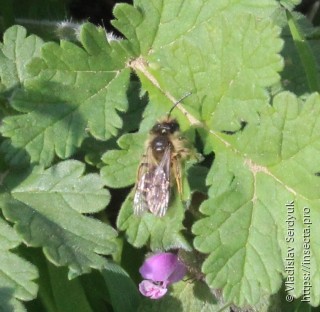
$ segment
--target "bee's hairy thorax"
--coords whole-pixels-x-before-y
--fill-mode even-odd
[[[171,119],[156,123],[151,130],[150,133],[153,137],[150,142],[150,145],[154,159],[158,162],[161,160],[165,151],[168,147],[173,151],[174,147],[172,143],[172,138],[171,138],[174,133],[179,132],[179,125],[175,119],[169,120]]]

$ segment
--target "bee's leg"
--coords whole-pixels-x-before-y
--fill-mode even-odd
[[[184,159],[189,158],[190,152],[189,143],[187,139],[179,134],[178,134],[174,136],[175,138],[176,139],[172,140],[174,147],[175,155],[180,155],[176,158]]]
[[[185,159],[189,157],[191,153],[190,154],[190,149],[188,148],[183,148],[178,151],[178,152],[180,156],[180,158]]]
[[[180,162],[177,158],[180,156],[177,154],[172,156],[172,168],[173,172],[176,182],[179,194],[180,194],[180,198],[182,195],[182,183],[181,166]]]

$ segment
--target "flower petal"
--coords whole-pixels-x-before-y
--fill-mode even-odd
[[[183,278],[186,274],[187,271],[185,266],[178,258],[177,261],[175,268],[173,272],[169,277],[168,280],[168,284],[174,283],[179,281],[183,279]]]
[[[165,295],[167,291],[167,288],[163,285],[157,285],[147,280],[143,280],[139,285],[139,290],[141,293],[143,295],[152,299],[159,299]]]
[[[146,259],[142,266],[141,266],[139,271],[143,278],[154,281],[161,281],[166,282],[173,273],[176,268],[178,260],[177,254],[169,253],[158,253]]]

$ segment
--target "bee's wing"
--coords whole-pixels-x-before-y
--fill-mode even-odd
[[[133,203],[134,209],[134,214],[139,215],[141,215],[144,211],[148,210],[148,205],[146,201],[146,194],[150,185],[151,181],[150,180],[150,170],[153,165],[150,162],[150,156],[151,150],[152,149],[148,148],[145,155],[142,160],[139,166],[138,172],[137,183],[135,189],[135,194]]]
[[[146,188],[146,177],[147,173],[144,173],[141,177],[137,184],[135,193],[133,205],[134,205],[134,214],[139,215],[140,215],[145,211],[149,208],[148,207],[145,196]]]
[[[160,217],[164,216],[167,210],[169,202],[170,192],[170,175],[171,153],[171,149],[169,145],[165,151],[160,163],[156,166],[154,170],[150,172],[150,183],[148,191],[146,194],[146,200],[149,210],[155,215]]]

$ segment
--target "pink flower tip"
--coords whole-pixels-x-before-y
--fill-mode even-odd
[[[172,253],[158,253],[146,259],[139,271],[144,279],[139,285],[139,289],[142,294],[153,299],[158,299],[165,295],[167,291],[167,286],[173,283],[180,281],[185,276],[186,272],[186,268],[183,263],[179,260],[178,256]]]
[[[139,285],[139,290],[143,295],[152,299],[159,299],[165,295],[167,291],[167,289],[164,285],[160,284],[156,284],[151,281],[145,280],[143,280]]]

